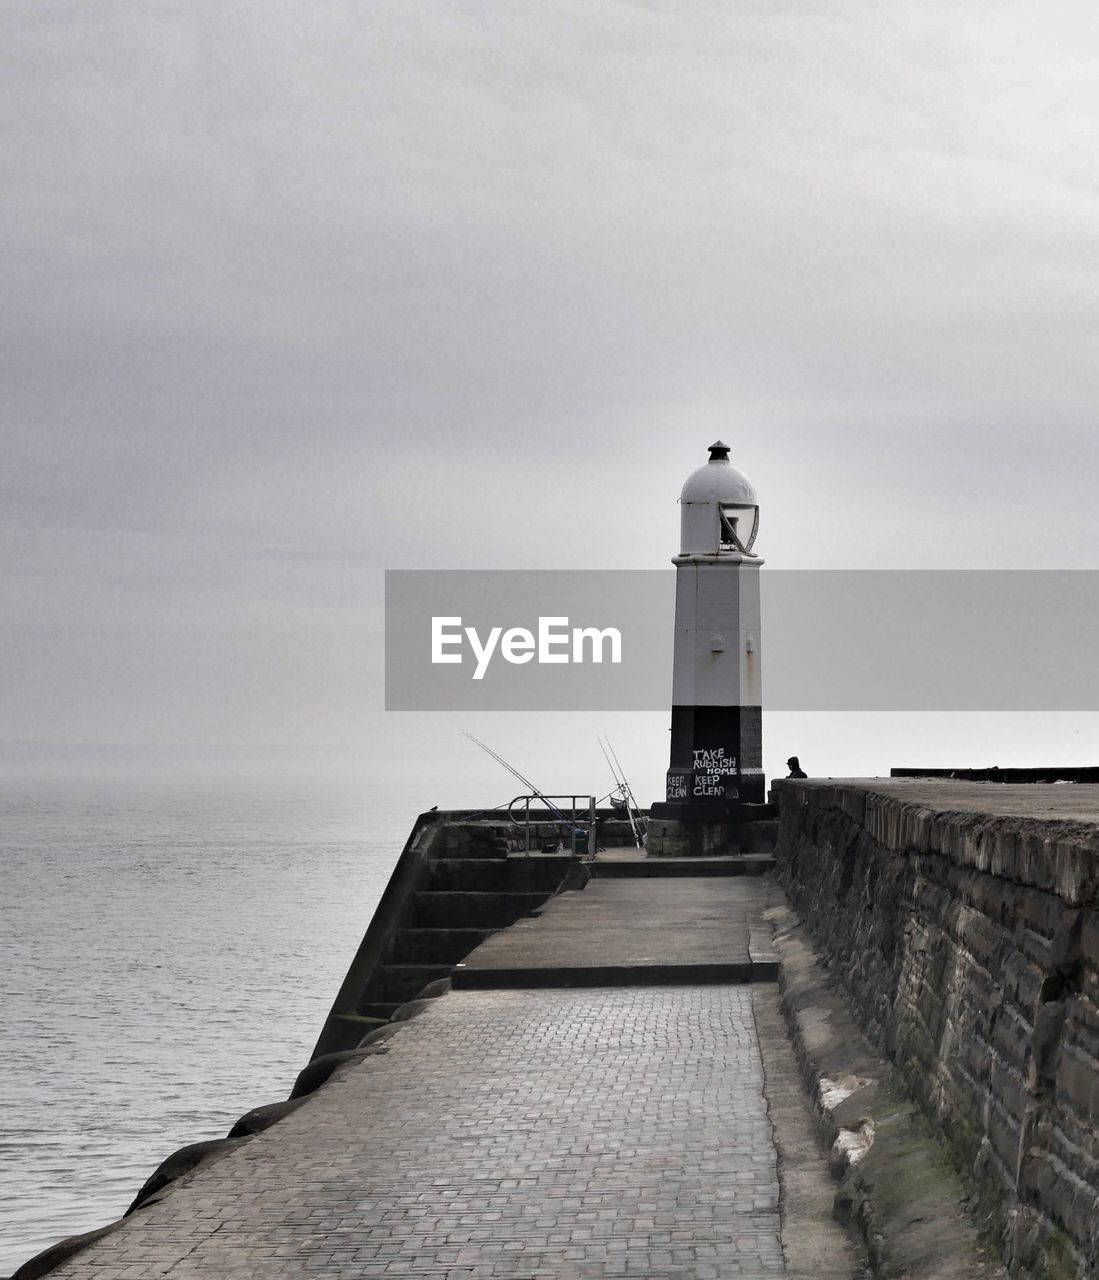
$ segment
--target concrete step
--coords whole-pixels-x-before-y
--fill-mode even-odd
[[[506,928],[520,918],[530,913],[545,902],[547,895],[542,893],[442,892],[417,892],[414,896],[414,919],[411,923],[414,928],[480,928],[488,930]]]
[[[725,984],[774,983],[778,976],[778,961],[764,958],[758,961],[750,960],[710,963],[685,963],[617,965],[489,966],[467,967],[459,963],[453,970],[450,981],[455,989],[494,989],[647,986],[685,986],[718,983]]]
[[[519,854],[508,859],[508,891],[528,893],[540,892],[547,896],[553,893],[563,882],[575,860],[572,854]]]
[[[509,886],[508,863],[506,859],[462,858],[453,858],[433,862],[425,889],[434,892],[507,892]]]
[[[599,878],[620,877],[751,876],[764,874],[775,866],[774,856],[763,854],[753,854],[745,856],[702,858],[667,858],[638,856],[594,861],[587,867],[592,875]]]
[[[509,856],[509,845],[504,840],[497,844],[484,843],[475,845],[456,848],[449,848],[445,847],[439,851],[438,858],[445,861],[456,860],[460,861],[473,859],[486,860],[503,860]]]
[[[504,860],[479,858],[455,858],[440,860],[432,864],[427,888],[432,891],[493,892],[543,892],[547,895],[555,890],[567,874],[572,861],[571,855],[513,855]]]
[[[412,964],[389,964],[384,966],[381,994],[385,1000],[403,1002],[414,999],[427,984],[438,979],[448,977],[452,969],[451,964],[420,965]]]
[[[397,930],[394,941],[393,962],[400,964],[451,964],[459,960],[488,936],[489,930],[468,928],[408,928]]]
[[[594,878],[582,889],[555,896],[538,915],[494,934],[456,965],[450,979],[454,988],[623,986],[774,982],[778,970],[765,913],[773,893],[766,882],[752,877],[694,875],[667,879],[653,885],[648,878]]]
[[[457,858],[504,859],[508,853],[508,829],[500,827],[450,825],[446,828],[441,856],[446,859]]]
[[[361,1007],[358,1011],[360,1018],[377,1019],[379,1023],[387,1022],[404,1001],[388,1001],[384,1002],[372,1002]]]

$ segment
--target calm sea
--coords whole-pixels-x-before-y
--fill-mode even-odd
[[[283,1097],[307,1060],[334,996],[418,811],[437,798],[352,775],[281,770],[260,775],[128,771],[7,777],[0,795],[0,959],[2,1062],[0,1124],[0,1276],[62,1236],[101,1225],[122,1213],[152,1168],[180,1145],[223,1135],[243,1111]]]

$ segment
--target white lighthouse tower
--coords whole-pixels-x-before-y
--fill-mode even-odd
[[[729,461],[730,447],[719,441],[709,447],[709,461],[688,476],[681,493],[681,550],[673,560],[677,570],[670,763],[665,802],[651,807],[650,852],[696,854],[724,851],[735,838],[735,828],[752,813],[745,806],[763,804],[765,787],[762,766],[761,703],[761,642],[759,572],[764,561],[753,553],[759,522],[758,498],[752,482]]]

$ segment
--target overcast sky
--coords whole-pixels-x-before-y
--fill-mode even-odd
[[[380,582],[385,567],[660,567],[676,549],[679,485],[719,434],[761,491],[760,552],[776,567],[1099,567],[1097,325],[1099,318],[1099,41],[1090,4],[676,3],[400,3],[8,0],[0,46],[7,105],[1,114],[3,660],[0,676],[0,740],[366,746],[408,741],[410,720],[380,714]]]

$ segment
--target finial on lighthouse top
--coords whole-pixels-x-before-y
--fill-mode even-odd
[[[695,555],[739,557],[751,555],[758,528],[758,500],[755,488],[747,476],[729,461],[730,447],[719,440],[709,447],[709,460],[687,478],[680,495],[682,536],[681,555]]]

